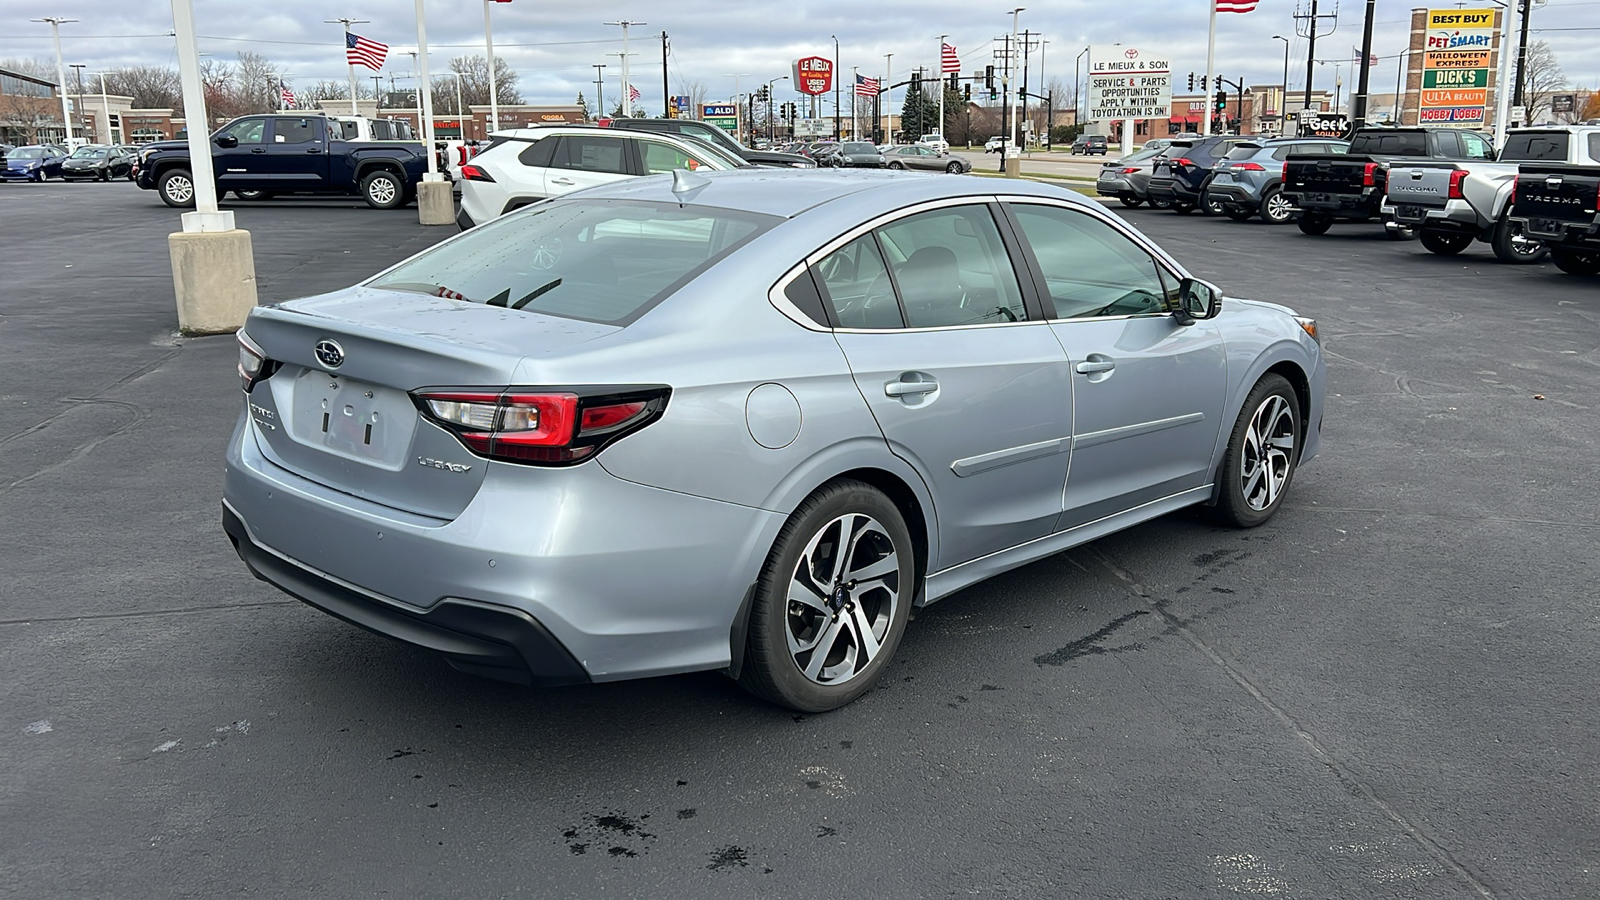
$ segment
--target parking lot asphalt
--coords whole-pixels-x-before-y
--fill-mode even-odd
[[[1287,505],[1268,526],[1241,533],[1179,513],[993,579],[921,611],[882,686],[834,714],[801,717],[754,700],[717,673],[541,691],[471,679],[427,654],[350,627],[249,578],[220,529],[221,454],[239,407],[233,337],[178,338],[165,240],[178,215],[128,184],[0,185],[0,760],[0,897],[1026,897],[1539,898],[1600,896],[1600,713],[1595,702],[1599,517],[1600,281],[1496,263],[1482,244],[1449,259],[1348,224],[1319,239],[1285,228],[1136,209],[1124,214],[1193,270],[1234,294],[1283,302],[1320,319],[1330,363],[1323,454],[1298,473]],[[455,232],[418,227],[414,208],[380,213],[343,200],[234,205],[253,241],[263,302],[338,288]]]

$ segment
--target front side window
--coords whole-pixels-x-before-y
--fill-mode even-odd
[[[229,126],[223,131],[222,135],[234,137],[240,145],[265,143],[266,119],[244,119]]]
[[[1017,278],[988,206],[972,205],[944,208],[911,215],[879,228],[877,233],[895,277],[907,327],[936,327],[1013,322],[1027,318]]]
[[[1166,313],[1177,301],[1176,287],[1164,281],[1152,256],[1105,222],[1084,213],[1049,205],[1019,204],[1011,207],[1043,274],[1057,318],[1085,318]]]
[[[584,136],[564,136],[560,142],[559,152],[554,162],[554,167],[601,173],[628,174],[625,139]]]
[[[646,139],[639,141],[643,164],[646,174],[659,174],[679,169],[696,170],[707,164],[674,146],[660,142]]]
[[[550,201],[495,220],[414,257],[368,282],[371,287],[420,292],[467,302],[610,324],[627,324],[719,260],[779,220],[774,217],[701,207],[618,201]]]

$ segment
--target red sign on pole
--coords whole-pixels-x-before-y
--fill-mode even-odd
[[[811,95],[820,95],[830,92],[833,87],[833,62],[827,58],[814,56],[799,59],[794,63],[793,74],[793,82],[799,91]]]

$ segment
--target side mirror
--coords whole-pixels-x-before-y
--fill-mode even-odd
[[[219,147],[227,149],[236,148],[239,143],[238,138],[232,135],[223,135],[216,138],[215,142]]]
[[[1221,310],[1222,292],[1218,287],[1202,280],[1191,278],[1183,278],[1179,286],[1179,301],[1173,313],[1175,319],[1182,325],[1191,325],[1197,320],[1214,318]]]

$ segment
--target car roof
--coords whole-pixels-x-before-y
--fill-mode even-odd
[[[987,178],[873,170],[861,171],[802,170],[768,167],[730,171],[697,173],[693,178],[700,183],[681,196],[673,192],[674,177],[666,175],[644,176],[595,187],[581,192],[583,198],[685,203],[791,218],[818,206],[851,197],[886,212],[920,202],[957,196],[990,197],[998,194],[1037,196],[1060,200],[1087,207],[1097,205],[1072,191],[1052,185],[1022,180],[1009,180],[999,185]]]

